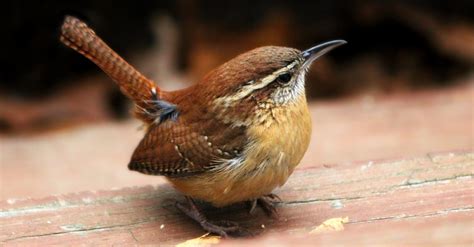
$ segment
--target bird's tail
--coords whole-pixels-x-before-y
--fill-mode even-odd
[[[161,90],[157,87],[153,81],[147,78],[128,63],[115,52],[82,21],[72,16],[66,16],[63,24],[61,28],[61,34],[60,39],[62,43],[80,53],[89,59],[102,69],[106,73],[117,83],[121,91],[136,104],[136,116],[146,122],[153,121],[148,114],[153,108],[153,101],[161,97]]]

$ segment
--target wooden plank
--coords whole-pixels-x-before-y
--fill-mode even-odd
[[[258,235],[255,239],[233,239],[221,241],[224,245],[244,244],[267,245],[278,243],[362,244],[380,243],[405,244],[473,244],[474,214],[474,151],[431,154],[419,158],[387,161],[375,161],[320,167],[307,167],[296,171],[284,187],[276,191],[285,202],[279,204],[280,220],[267,218],[260,210],[254,215],[248,215],[246,203],[215,210],[207,205],[201,205],[212,220],[226,219],[234,220]],[[173,245],[205,234],[197,225],[178,212],[174,207],[174,201],[183,199],[170,185],[161,185],[102,191],[92,191],[34,199],[8,200],[0,202],[0,240],[2,244],[28,245],[75,244],[103,245],[124,244],[154,244]],[[308,234],[311,230],[326,220],[340,217],[348,217],[349,222],[345,224],[345,230],[332,234]]]

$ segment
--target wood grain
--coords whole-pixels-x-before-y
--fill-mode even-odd
[[[410,244],[451,245],[473,245],[474,213],[474,152],[470,151],[430,154],[419,158],[384,161],[373,161],[321,167],[307,167],[296,171],[284,187],[275,192],[285,201],[279,205],[280,220],[268,219],[261,210],[254,215],[248,215],[246,203],[215,210],[207,205],[201,205],[212,220],[228,219],[234,220],[256,233],[256,237],[222,240],[223,245],[274,245],[319,243],[327,245],[340,244],[376,244],[384,243],[390,245]],[[102,191],[92,191],[34,199],[7,200],[0,202],[0,244],[5,245],[77,245],[151,244],[174,245],[204,234],[200,227],[179,213],[174,207],[174,201],[184,199],[167,184],[155,187],[151,186]],[[335,233],[310,235],[310,231],[328,218],[349,217],[344,230]]]

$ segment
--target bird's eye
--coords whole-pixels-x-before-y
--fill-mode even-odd
[[[292,77],[291,76],[289,73],[286,73],[279,75],[277,79],[278,82],[282,84],[286,84],[290,82]]]

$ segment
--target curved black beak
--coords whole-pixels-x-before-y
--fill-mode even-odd
[[[305,59],[304,66],[306,66],[310,64],[315,60],[331,50],[347,43],[345,40],[334,40],[326,42],[325,42],[310,48],[306,50],[301,53],[302,57]]]

